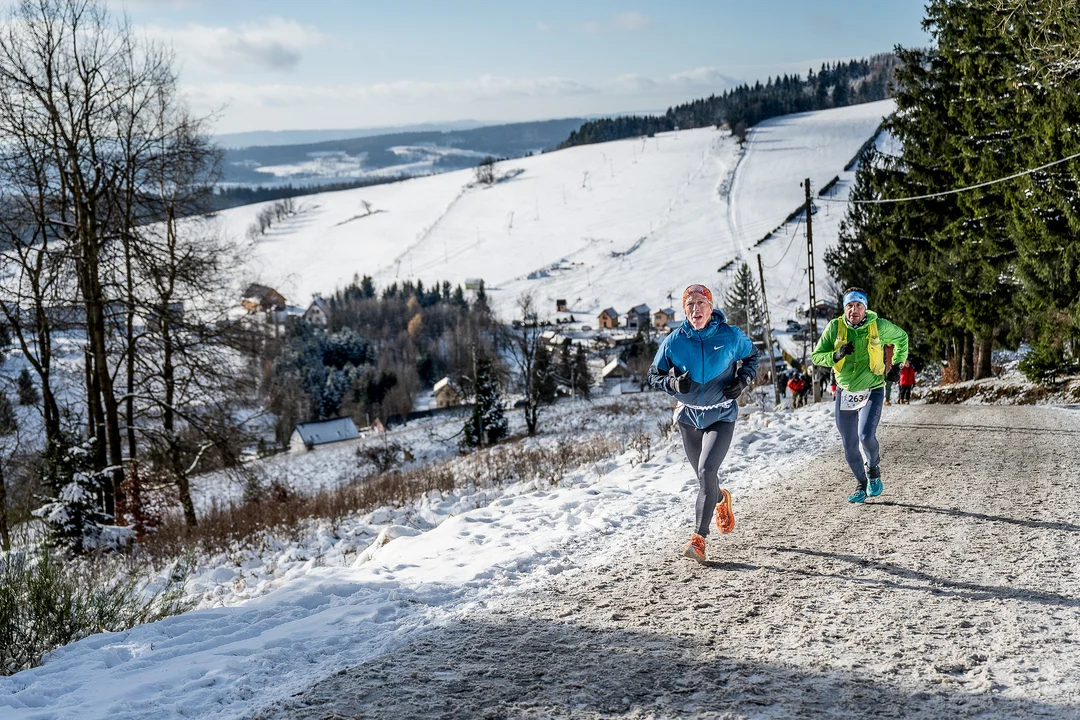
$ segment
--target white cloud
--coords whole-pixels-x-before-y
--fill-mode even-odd
[[[635,31],[649,27],[653,24],[653,20],[649,17],[637,12],[630,11],[617,14],[614,19],[615,26],[622,30]]]
[[[304,50],[325,41],[326,36],[314,27],[279,18],[270,18],[259,23],[242,25],[238,28],[214,27],[193,24],[181,29],[169,31],[155,26],[146,30],[152,36],[171,42],[181,60],[197,63],[204,68],[224,73],[234,70],[239,66],[249,69],[272,71],[293,70],[300,63]]]
[[[675,89],[688,93],[699,92],[710,92],[720,90],[737,85],[738,81],[721,73],[718,69],[711,67],[703,67],[654,78],[652,77],[630,74],[615,78],[610,86],[614,92],[631,95],[644,94]],[[687,96],[686,100],[693,99]]]
[[[350,127],[389,123],[456,119],[474,117],[489,120],[509,120],[577,115],[662,107],[721,91],[738,83],[715,68],[703,67],[661,76],[627,75],[591,82],[561,77],[511,77],[488,75],[448,82],[413,80],[371,84],[215,83],[186,87],[187,96],[198,113],[221,109],[219,132],[306,127]]]

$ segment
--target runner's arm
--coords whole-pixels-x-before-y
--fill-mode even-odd
[[[755,378],[760,357],[760,351],[746,335],[740,331],[743,337],[745,343],[744,350],[747,354],[742,359],[737,375],[744,380],[745,385],[749,386]]]
[[[661,390],[674,397],[678,397],[670,386],[668,373],[673,366],[667,355],[670,335],[662,341],[647,374],[647,380],[650,386],[654,389]]]
[[[818,344],[812,355],[812,360],[815,365],[825,367],[832,367],[837,363],[834,359],[834,345],[836,341],[837,333],[837,320],[833,319],[829,324],[819,340]],[[904,351],[906,357],[906,334],[905,339]],[[879,333],[881,332],[879,324]]]
[[[907,332],[889,321],[878,317],[878,331],[882,344],[892,344],[895,348],[893,354],[892,361],[894,365],[900,365],[907,359],[909,350],[909,338]]]

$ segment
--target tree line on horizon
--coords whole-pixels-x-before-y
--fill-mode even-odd
[[[662,115],[632,115],[588,121],[572,133],[557,149],[643,136],[680,129],[727,125],[736,135],[766,119],[783,115],[865,103],[889,98],[892,79],[900,60],[893,53],[882,53],[865,59],[823,64],[816,74],[811,67],[805,79],[798,74],[769,77],[766,83],[743,84],[722,93],[671,107]]]

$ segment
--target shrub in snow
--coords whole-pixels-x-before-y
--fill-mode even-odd
[[[178,564],[154,587],[145,586],[140,580],[141,570],[122,566],[115,562],[60,562],[46,549],[36,557],[23,552],[0,554],[0,674],[7,675],[39,665],[45,653],[94,633],[119,631],[186,611],[190,606],[181,601],[183,587],[190,570],[189,564]]]
[[[1046,340],[1035,345],[1023,358],[1018,365],[1019,369],[1029,380],[1040,383],[1055,382],[1059,377],[1072,375],[1080,371],[1080,364],[1065,342],[1053,340]]]

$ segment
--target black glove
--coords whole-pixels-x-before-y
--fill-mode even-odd
[[[894,364],[885,376],[886,381],[890,383],[899,383],[901,369],[899,365]]]
[[[836,350],[833,356],[835,362],[839,362],[841,359],[854,352],[854,347],[853,342],[849,341]]]
[[[741,376],[737,376],[733,381],[723,388],[722,393],[727,399],[735,399],[739,397],[747,385],[747,380]]]
[[[689,378],[689,372],[688,370],[676,377],[669,378],[669,386],[674,393],[681,394],[685,394],[691,391],[691,382]]]

